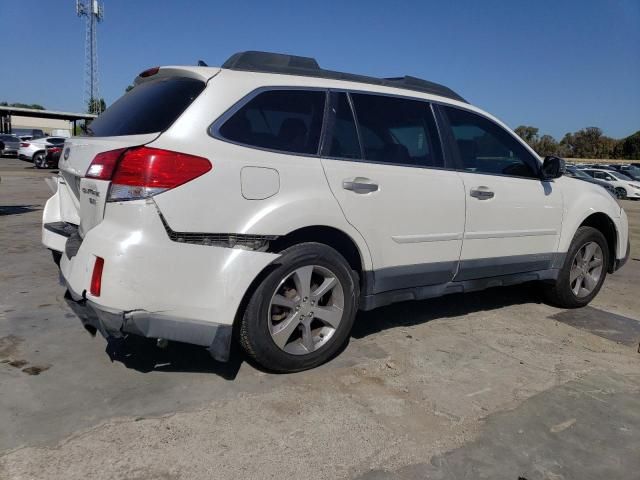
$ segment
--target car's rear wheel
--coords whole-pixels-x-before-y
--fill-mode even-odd
[[[619,199],[625,199],[627,196],[627,190],[621,187],[616,187],[615,190],[616,197]]]
[[[45,168],[46,164],[44,163],[46,162],[45,155],[43,152],[37,152],[33,157],[33,161],[35,168],[42,169],[40,168]]]
[[[242,317],[239,331],[240,341],[246,352],[262,366],[272,371],[285,372],[295,372],[315,367],[331,359],[345,343],[351,330],[358,306],[359,294],[358,278],[345,259],[333,248],[317,243],[303,243],[284,250],[272,269],[262,280],[252,293]]]
[[[580,227],[575,235],[555,284],[545,286],[545,295],[550,303],[563,308],[575,308],[587,305],[598,293],[605,279],[609,262],[609,251],[606,240],[601,232],[591,227]]]

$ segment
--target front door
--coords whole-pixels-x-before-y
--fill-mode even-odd
[[[541,181],[539,173],[539,161],[508,131],[490,119],[473,112],[453,107],[439,107],[448,123],[453,154],[457,159],[465,190],[466,208],[466,223],[459,271],[456,280],[466,280],[550,269],[556,266],[556,256],[563,215],[562,193],[553,181]]]

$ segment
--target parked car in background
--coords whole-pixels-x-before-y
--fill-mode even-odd
[[[270,370],[288,372],[311,368],[332,359],[347,342],[357,312],[399,302],[538,280],[551,303],[564,307],[584,307],[598,294],[607,274],[616,271],[629,257],[627,214],[601,187],[564,177],[564,161],[553,156],[542,159],[506,125],[470,103],[447,87],[412,77],[384,79],[323,70],[314,59],[261,52],[244,52],[233,56],[221,67],[156,67],[139,74],[133,88],[92,122],[87,137],[73,137],[65,142],[56,191],[43,210],[42,239],[45,246],[57,253],[70,304],[88,330],[112,337],[133,334],[206,346],[216,360],[228,360],[232,338],[237,338],[249,356]]]
[[[14,156],[18,154],[18,150],[20,146],[20,139],[14,135],[6,134],[0,134],[0,156],[10,155]]]
[[[596,164],[590,163],[592,164],[577,164],[577,168],[582,169],[593,168],[603,170],[607,170],[612,171],[616,169],[610,166],[611,165],[601,164]]]
[[[66,139],[62,137],[43,137],[45,138],[34,139],[25,142],[21,142],[18,154],[18,158],[31,161],[36,161],[36,159],[41,163],[46,155],[46,146],[62,146]]]
[[[51,146],[46,146],[44,156],[38,154],[34,155],[34,166],[39,169],[46,168],[58,168],[59,160],[63,149],[63,145],[55,145]]]
[[[599,180],[594,178],[583,171],[577,168],[573,165],[567,165],[565,173],[566,176],[574,178],[594,184],[599,185],[606,189],[612,196],[617,197],[614,187],[610,183],[603,180]]]
[[[22,141],[28,141],[32,139],[34,137],[31,135],[20,135],[18,138]]]
[[[31,137],[28,139],[42,138],[47,136],[42,129],[38,129],[16,128],[12,128],[12,133],[17,136],[21,138],[25,136]]]
[[[629,177],[633,180],[640,181],[640,168],[632,165],[616,165],[615,167],[617,171]]]
[[[614,170],[596,169],[590,168],[582,170],[586,173],[597,180],[602,180],[607,182],[614,187],[616,197],[622,199],[627,198],[632,199],[636,199],[640,198],[640,182],[635,182],[628,177]]]

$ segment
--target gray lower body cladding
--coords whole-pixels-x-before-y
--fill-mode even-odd
[[[65,298],[70,307],[80,319],[84,327],[94,335],[98,330],[106,339],[113,338],[119,338],[127,334],[132,334],[150,338],[158,338],[198,345],[206,347],[209,352],[214,359],[223,362],[228,362],[232,336],[232,326],[177,318],[165,315],[139,310],[127,312],[111,312],[100,308],[91,302],[68,291]]]
[[[522,255],[483,259],[463,260],[459,262],[444,262],[396,267],[369,272],[365,272],[365,283],[359,309],[368,310],[402,301],[417,300],[437,297],[452,293],[461,293],[480,290],[497,286],[505,286],[534,281],[552,281],[556,279],[564,261],[566,253],[549,253],[543,254]]]

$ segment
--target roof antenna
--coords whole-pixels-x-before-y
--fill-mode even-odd
[[[197,65],[203,67],[208,67],[207,63],[202,60],[198,60]]]

